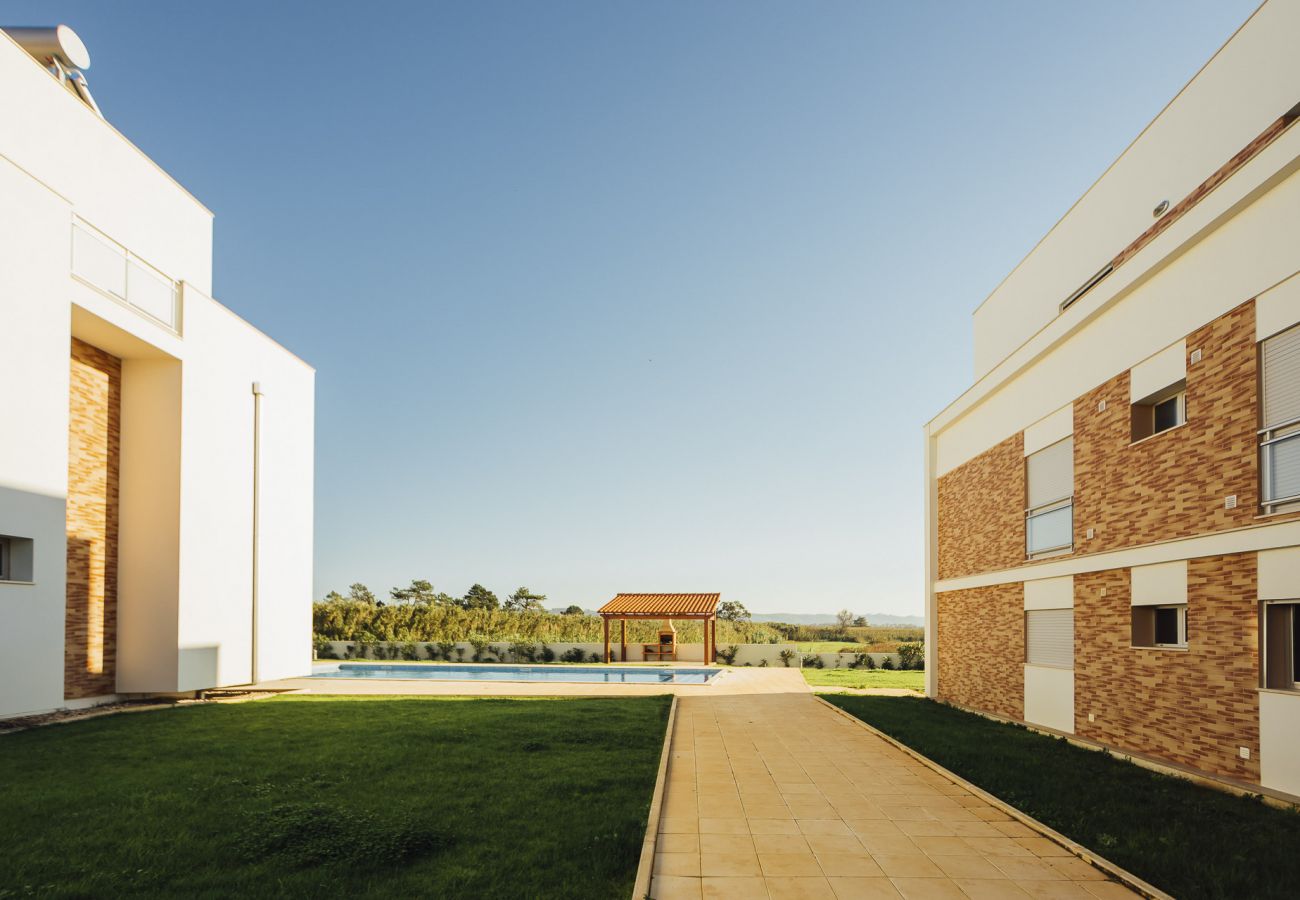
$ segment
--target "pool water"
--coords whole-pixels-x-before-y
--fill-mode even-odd
[[[605,668],[551,665],[539,666],[491,665],[413,665],[358,663],[341,663],[315,669],[311,677],[324,678],[510,682],[555,682],[653,684],[703,684],[719,674],[720,670],[703,668],[648,667]]]

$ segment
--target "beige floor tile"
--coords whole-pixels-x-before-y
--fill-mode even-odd
[[[835,900],[836,896],[826,878],[820,876],[788,877],[771,877],[765,879],[769,897],[773,900]]]
[[[1016,838],[1025,837],[1039,837],[1038,833],[1021,822],[1015,821],[1007,821],[1003,822],[988,823],[991,827],[1004,836]]]
[[[828,880],[838,900],[896,900],[901,896],[887,877],[830,877]]]
[[[782,794],[795,795],[813,795],[817,796],[822,793],[815,784],[808,782],[798,782],[794,783],[778,783],[778,789]]]
[[[962,838],[953,836],[915,836],[910,838],[925,854],[932,856],[981,856],[982,854]]]
[[[1024,900],[1029,896],[1013,882],[1009,880],[953,878],[954,881],[971,900]]]
[[[797,823],[793,818],[783,817],[768,818],[764,817],[751,817],[748,821],[750,829],[753,834],[788,834],[797,835],[801,833]]]
[[[803,797],[796,795],[786,795],[785,804],[796,819],[832,819],[839,820],[843,817],[828,802],[821,798]]]
[[[912,877],[895,877],[890,879],[902,896],[908,900],[967,900],[965,893],[952,881],[946,878]]]
[[[970,878],[975,879],[1005,879],[1006,875],[985,858],[977,856],[933,856],[932,859],[945,875],[954,879]]]
[[[700,873],[700,853],[657,853],[654,859],[653,870],[655,874],[698,877]]]
[[[784,803],[766,804],[750,804],[746,803],[743,807],[746,816],[752,819],[759,818],[782,818],[791,819],[795,818],[794,814]]]
[[[818,854],[827,853],[867,853],[866,849],[855,835],[808,835],[806,839],[811,851]]]
[[[797,834],[763,834],[755,833],[753,837],[754,848],[759,853],[810,853],[814,850],[803,835]]]
[[[697,878],[665,875],[652,878],[650,893],[653,900],[701,900],[701,879]]]
[[[1067,881],[1036,881],[1018,881],[1020,888],[1031,896],[1043,900],[1095,900],[1095,896],[1086,890],[1082,883]]]
[[[972,821],[968,822],[955,822],[941,823],[951,828],[954,835],[965,837],[1000,837],[1004,836],[993,824],[980,821]]]
[[[704,853],[755,853],[755,846],[750,834],[706,833],[699,835],[700,851]]]
[[[900,833],[894,835],[884,834],[859,834],[858,837],[866,849],[874,854],[909,855],[921,855],[923,852],[913,840]]]
[[[763,873],[765,877],[786,876],[820,875],[822,871],[817,859],[811,852],[784,852],[780,853],[759,853],[759,862]]]
[[[698,817],[661,817],[659,825],[659,833],[698,833],[700,829]]]
[[[741,816],[723,818],[701,818],[698,823],[698,830],[700,834],[749,834],[748,820]]]
[[[768,895],[764,879],[759,876],[738,876],[734,877],[703,877],[701,881],[703,900],[764,900]]]
[[[1043,858],[1042,861],[1068,879],[1078,881],[1102,881],[1107,879],[1105,874],[1077,857],[1063,857]]]
[[[847,835],[852,833],[845,822],[840,819],[820,819],[816,818],[806,819],[797,819],[798,826],[801,832],[806,835],[819,834],[838,834]]]
[[[672,853],[699,852],[699,835],[694,833],[661,833],[657,836],[655,849],[657,853]]]
[[[873,854],[873,859],[890,878],[914,878],[918,877],[929,878],[945,877],[943,873],[928,856],[920,854],[899,855],[891,854]]]
[[[963,837],[965,841],[984,856],[1000,856],[1017,857],[1033,859],[1033,854],[1010,838],[979,838]]]
[[[1038,880],[1067,880],[1065,876],[1042,861],[1036,858],[1004,857],[989,857],[990,861],[1008,877],[1019,883]]]
[[[902,821],[895,823],[895,827],[905,834],[912,837],[919,836],[953,836],[957,834],[954,828],[955,823],[948,823],[935,820],[918,820],[916,821]],[[987,823],[978,823],[985,826]]]
[[[1046,838],[1036,836],[1032,837],[1015,837],[1011,839],[1038,857],[1073,857],[1072,853],[1057,843]]]
[[[1094,881],[1092,882],[1081,882],[1082,886],[1092,895],[1103,900],[1125,900],[1141,896],[1124,885],[1111,881]]]
[[[868,877],[885,875],[883,871],[870,855],[864,852],[844,852],[822,853],[818,852],[816,856],[823,873],[828,876],[861,876]]]
[[[705,876],[749,876],[762,874],[759,865],[757,854],[753,853],[713,853],[701,851],[701,873]]]
[[[853,832],[858,835],[899,836],[904,834],[900,827],[901,823],[897,824],[884,819],[872,819],[850,818],[846,817],[846,823]]]

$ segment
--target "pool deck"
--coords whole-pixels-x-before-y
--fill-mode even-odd
[[[648,683],[644,684],[561,682],[529,682],[435,681],[417,678],[401,679],[296,678],[264,682],[255,685],[255,689],[329,695],[478,696],[651,696],[669,693],[681,696],[702,696],[797,693],[811,696],[812,690],[797,668],[741,667],[718,669],[719,674],[707,684]],[[678,668],[703,669],[702,664],[682,663]],[[639,666],[628,664],[612,664],[610,668],[630,668]],[[398,661],[369,663],[401,665]]]

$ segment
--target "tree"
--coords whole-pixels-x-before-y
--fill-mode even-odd
[[[868,627],[869,623],[866,617],[860,615],[855,617],[852,624],[856,627]]]
[[[842,609],[836,615],[838,625],[841,630],[845,630],[852,625],[854,619],[854,615],[850,610]]]
[[[503,609],[510,611],[544,611],[544,602],[547,596],[533,593],[526,587],[519,587],[502,605]]]
[[[390,590],[390,595],[394,601],[401,603],[431,605],[436,602],[437,597],[430,582],[422,579],[413,579],[409,587],[405,588],[394,588]]]
[[[481,585],[476,583],[470,588],[462,599],[460,605],[466,609],[483,609],[494,610],[499,608],[500,603],[495,594]]]
[[[570,605],[563,612],[564,615],[581,615],[585,613],[582,607],[577,605]]]
[[[718,618],[730,621],[748,621],[752,616],[745,606],[739,601],[724,601],[719,604]]]
[[[376,597],[367,586],[361,583],[354,583],[349,588],[349,599],[354,602],[361,603],[372,604],[376,603]]]
[[[329,604],[336,604],[344,602],[347,599],[336,591],[330,591],[321,602]]]

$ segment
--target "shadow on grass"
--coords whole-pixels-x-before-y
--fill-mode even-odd
[[[7,786],[0,810],[0,898],[37,893],[61,896],[386,894],[423,896],[582,897],[627,896],[635,874],[671,699],[667,697],[561,699],[296,697],[101,718],[0,737],[0,766]]]
[[[1300,812],[1269,807],[1258,799],[1237,797],[1168,776],[1014,725],[999,723],[922,698],[833,695],[824,698],[1051,827],[1178,898],[1294,898],[1300,888]]]

